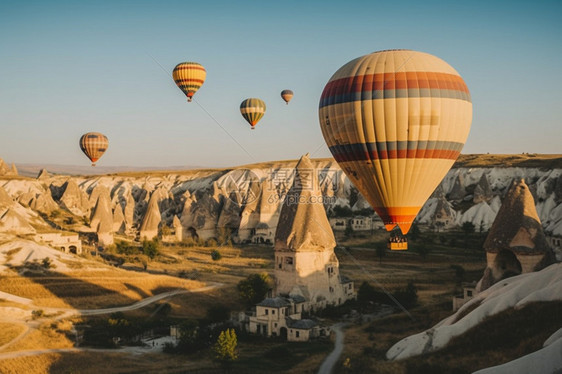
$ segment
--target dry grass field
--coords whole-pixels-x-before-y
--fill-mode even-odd
[[[0,322],[0,346],[6,344],[11,341],[19,335],[25,330],[25,326],[18,324],[11,323],[7,322]]]
[[[346,330],[344,352],[334,372],[357,373],[373,372],[388,373],[455,372],[455,363],[447,364],[445,358],[451,359],[451,353],[430,355],[399,362],[387,362],[383,356],[393,344],[404,337],[427,329],[452,313],[452,297],[461,290],[460,281],[474,281],[480,278],[486,265],[482,251],[453,248],[435,244],[425,258],[412,250],[405,252],[388,252],[381,260],[376,256],[375,245],[387,236],[379,233],[373,236],[342,241],[336,250],[340,265],[340,272],[355,281],[356,289],[364,280],[379,290],[381,286],[390,292],[405,287],[408,281],[413,281],[418,291],[418,305],[408,310],[411,317],[401,312],[364,324],[351,323]],[[97,271],[76,271],[65,275],[53,273],[35,278],[13,276],[0,278],[0,290],[31,298],[40,305],[97,308],[128,304],[163,291],[180,287],[191,289],[199,287],[206,282],[221,282],[224,286],[205,293],[176,295],[164,301],[171,306],[169,317],[203,319],[210,308],[219,305],[233,311],[242,310],[243,306],[237,297],[236,284],[250,274],[262,272],[273,273],[273,248],[263,246],[223,247],[216,248],[161,245],[159,255],[148,264],[147,273],[133,258],[122,266],[130,271],[120,269]],[[221,370],[212,362],[209,351],[193,356],[158,354],[135,355],[107,350],[52,353],[31,357],[0,360],[0,372],[11,373],[23,368],[25,373],[136,373],[140,372],[177,373],[187,372],[214,373]],[[254,337],[239,337],[239,359],[232,368],[231,373],[316,373],[322,361],[332,348],[332,343],[326,340],[305,344],[291,344],[277,340]],[[68,332],[68,322],[62,321],[60,325],[45,324],[25,338],[4,351],[72,347]],[[493,363],[499,354],[504,360],[516,354],[501,349],[494,354],[481,353],[485,363]],[[153,306],[126,313],[132,317],[147,318],[155,310]],[[212,261],[211,254],[212,249],[218,249],[222,256],[220,260]],[[464,269],[462,280],[452,265]],[[18,331],[11,331],[4,339],[17,335]],[[438,368],[438,371],[425,371],[424,367]],[[537,342],[528,337],[529,347]],[[544,327],[540,336],[547,334],[549,330]],[[467,343],[461,341],[457,347],[464,347]],[[526,316],[514,316],[522,320]]]
[[[151,274],[143,272],[129,271],[107,268],[109,269],[96,271],[85,270],[62,273],[50,272],[42,276],[24,277],[16,274],[0,277],[0,290],[23,297],[32,299],[35,306],[86,309],[105,308],[131,304],[141,299],[166,291],[177,289],[184,289],[189,290],[205,286],[202,282],[174,277],[162,274]]]

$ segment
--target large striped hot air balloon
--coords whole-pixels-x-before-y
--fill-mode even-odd
[[[343,170],[385,223],[387,230],[392,230],[397,224],[404,234],[408,232],[418,212],[456,160],[467,138],[472,120],[472,105],[469,90],[458,72],[441,59],[426,53],[408,50],[386,50],[359,57],[342,66],[331,78],[325,87],[319,103],[319,119],[323,135],[332,154]]]
[[[96,132],[90,132],[81,136],[79,143],[81,151],[91,160],[93,167],[98,160],[104,154],[108,147],[108,138],[104,135],[100,133]]]
[[[194,94],[204,83],[206,76],[206,70],[201,64],[194,62],[184,62],[177,64],[173,71],[173,79],[182,92],[187,96],[187,101],[191,102]]]
[[[260,99],[256,98],[248,98],[241,103],[240,107],[240,111],[242,115],[251,126],[251,129],[254,129],[256,124],[259,122],[264,115],[266,110],[266,106],[265,102]]]
[[[286,89],[288,90],[283,90],[281,93],[281,95],[282,99],[286,102],[287,106],[289,102],[292,98],[294,94],[292,90],[290,90]]]

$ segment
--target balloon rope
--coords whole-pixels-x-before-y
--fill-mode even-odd
[[[217,119],[208,112],[197,100],[192,100],[208,115],[226,134],[245,152],[252,160],[257,161],[237,140],[219,123]]]
[[[374,281],[379,288],[408,316],[412,321],[416,321],[413,317],[407,310],[392,294],[388,292],[382,284],[369,272],[364,268],[345,247],[343,250],[345,254],[349,256],[357,267],[370,279]],[[316,222],[319,228],[324,231],[327,232],[327,231],[316,219],[312,218],[314,222]]]
[[[256,160],[238,141],[219,123],[217,119],[210,114],[198,101],[188,97],[188,101],[192,101],[193,100],[202,109],[231,139],[253,160],[256,161]],[[148,56],[164,71],[167,76],[172,77],[172,81],[173,80],[173,76],[169,74],[169,73],[151,54],[147,52]]]
[[[416,321],[413,317],[401,303],[390,293],[385,289],[383,285],[374,278],[371,273],[368,272],[354,257],[345,247],[343,250],[352,260],[359,269],[369,278],[374,281],[377,285],[403,312],[407,314],[412,321]]]

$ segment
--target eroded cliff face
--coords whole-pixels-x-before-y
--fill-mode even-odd
[[[182,230],[180,237],[216,238],[227,233],[235,241],[253,241],[257,234],[269,241],[267,233],[276,231],[281,205],[294,181],[296,160],[272,163],[257,167],[215,170],[201,170],[180,172],[69,177],[44,173],[38,179],[0,179],[0,186],[15,203],[34,217],[49,216],[57,207],[75,216],[77,222],[86,222],[82,230],[115,232],[132,237],[140,237],[141,231],[149,237],[161,231],[166,226],[173,231]],[[503,198],[514,179],[525,180],[534,199],[538,216],[546,234],[562,236],[562,169],[511,167],[467,167],[452,169],[419,213],[416,222],[432,229],[446,230],[457,227],[468,221],[473,223],[477,230],[490,228],[501,206]],[[306,177],[318,182],[323,197],[321,202],[330,216],[338,212],[337,206],[350,209],[357,214],[365,212],[368,205],[334,161],[312,159]],[[98,212],[100,196],[103,196],[103,220]],[[6,204],[0,204],[0,215],[7,210]],[[108,223],[100,226],[100,221]]]

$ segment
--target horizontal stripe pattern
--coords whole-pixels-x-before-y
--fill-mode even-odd
[[[265,111],[265,109],[261,107],[246,107],[244,108],[240,108],[240,110],[242,114],[249,113],[264,113]]]
[[[328,147],[337,162],[364,161],[383,159],[418,158],[435,158],[456,160],[462,149],[463,143],[444,141],[399,141],[395,142],[378,142],[360,143],[344,145],[335,145]]]
[[[173,79],[178,87],[187,97],[190,102],[192,97],[203,84],[206,78],[206,71],[204,67],[198,63],[192,62],[183,62],[176,66],[173,71]]]
[[[470,94],[464,80],[459,76],[445,73],[413,72],[404,72],[402,73],[385,73],[355,76],[332,80],[325,87],[320,100],[320,108],[331,105],[362,100],[372,100],[383,99],[429,97],[458,99],[471,102]]]

